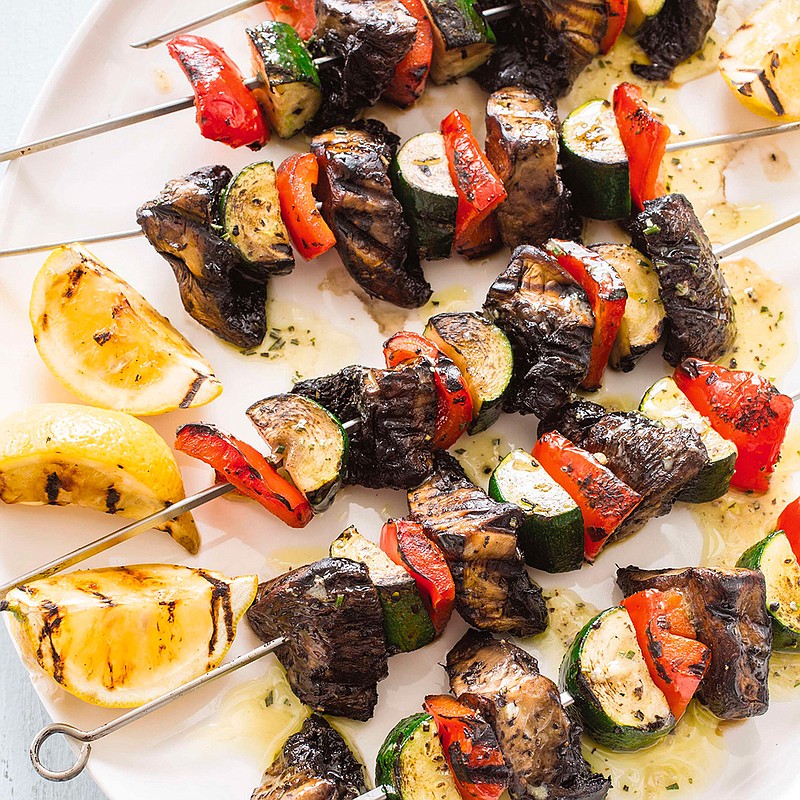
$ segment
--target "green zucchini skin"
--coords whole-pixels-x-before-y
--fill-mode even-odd
[[[441,84],[453,81],[468,74],[486,62],[494,50],[496,36],[480,12],[477,4],[471,0],[423,0],[433,29],[434,48],[430,76],[434,83]]]
[[[314,60],[303,41],[294,29],[286,23],[269,20],[246,30],[250,43],[254,70],[264,85],[255,91],[256,97],[267,115],[271,125],[280,138],[287,139],[299,132],[314,116],[321,105],[322,97],[320,78]]]
[[[233,179],[221,196],[220,201],[225,232],[225,238],[235,246],[256,277],[262,279],[278,275],[290,274],[294,270],[295,261],[287,230],[281,216],[274,164],[270,160],[247,165]]]
[[[694,480],[678,493],[678,499],[690,503],[710,502],[724,495],[729,489],[737,458],[737,449],[733,444],[719,435],[712,427],[710,422],[696,411],[671,377],[665,377],[658,381],[646,391],[639,406],[639,412],[669,428],[690,429],[698,433],[709,455],[709,462]]]
[[[569,712],[576,715],[589,735],[600,744],[614,750],[626,752],[648,747],[656,743],[674,728],[676,723],[659,689],[652,682],[633,634],[632,644],[642,662],[643,671],[653,690],[661,696],[666,713],[647,725],[637,726],[618,723],[610,717],[595,693],[584,669],[585,649],[592,634],[610,623],[612,615],[623,614],[627,617],[627,610],[618,606],[602,612],[588,623],[577,635],[562,663],[559,682],[560,688],[570,693],[575,701]],[[640,701],[630,696],[634,705]]]
[[[766,604],[773,631],[772,651],[794,653],[800,651],[800,613],[789,608],[788,614],[786,608],[793,602],[800,608],[800,569],[784,531],[775,531],[745,551],[737,562],[737,566],[761,571],[765,578],[766,588]]]
[[[309,398],[291,393],[271,396],[255,403],[245,413],[269,446],[274,460],[282,462],[298,489],[303,492],[316,513],[324,511],[330,506],[342,485],[349,455],[349,438],[338,419],[322,406]]]
[[[507,336],[500,328],[474,312],[455,312],[436,315],[429,319],[423,335],[432,341],[458,366],[467,383],[473,402],[473,419],[466,431],[471,435],[486,430],[497,421],[501,413],[503,400],[513,375],[513,352]]]
[[[581,568],[584,554],[584,526],[582,514],[578,506],[561,487],[557,484],[528,452],[518,449],[505,456],[492,473],[489,483],[489,495],[498,502],[511,502],[522,508],[526,515],[517,535],[528,566],[551,573],[567,572]]]
[[[418,713],[403,719],[390,731],[377,754],[375,774],[376,785],[385,787],[387,800],[462,800],[447,764],[434,720],[430,714]]]
[[[621,142],[610,103],[605,100],[591,100],[571,112],[563,122],[561,130],[562,178],[571,191],[575,210],[583,216],[601,220],[627,219],[631,212],[630,177],[627,157]]]
[[[458,199],[450,174],[442,134],[438,132],[428,132],[412,137],[399,149],[392,166],[391,175],[394,191],[404,210],[404,214],[416,241],[420,258],[424,260],[434,260],[448,258],[452,250],[455,231],[455,222]]]
[[[665,4],[665,0],[630,0],[628,7],[628,13],[624,30],[627,33],[632,36],[637,33],[644,23],[659,13]]]
[[[423,647],[435,639],[435,629],[414,580],[406,570],[393,562],[377,545],[361,536],[353,526],[345,530],[330,546],[330,557],[345,558],[365,564],[378,593],[384,616],[384,630],[389,648],[396,652],[409,652]]]

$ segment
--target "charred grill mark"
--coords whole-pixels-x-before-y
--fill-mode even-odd
[[[766,76],[765,71],[761,70],[758,74],[758,78],[762,85],[769,101],[776,114],[779,116],[783,116],[785,114],[785,110],[778,96],[772,86],[770,79]]]
[[[71,298],[74,294],[85,272],[85,271],[81,266],[75,268],[69,273],[68,280],[68,286],[64,293],[63,297],[67,299]]]
[[[44,669],[44,659],[45,639],[48,643],[52,665],[52,676],[59,683],[63,683],[63,660],[57,649],[52,637],[57,633],[61,623],[60,609],[57,605],[48,600],[43,600],[41,606],[44,611],[42,629],[39,635],[39,646],[37,650],[37,660]]]
[[[172,600],[166,602],[162,601],[158,602],[160,606],[166,606],[167,610],[167,621],[170,626],[174,624],[175,618],[175,610],[177,602],[178,601]]]
[[[110,330],[107,329],[93,334],[93,339],[98,345],[102,346],[106,343],[112,338],[112,334]]]
[[[114,607],[118,604],[114,600],[96,589],[89,592],[96,598],[101,601],[104,606],[110,607]]]
[[[45,485],[45,490],[48,502],[51,505],[56,505],[61,486],[58,473],[54,471],[48,475]]]
[[[117,513],[119,509],[118,504],[121,498],[120,494],[113,485],[107,489],[106,496],[106,513],[113,514]]]
[[[663,655],[663,646],[653,636],[650,625],[646,627],[647,643],[647,648],[652,656],[652,662],[660,678],[667,684],[673,683],[673,680],[660,660]]]
[[[127,299],[123,298],[112,308],[111,313],[112,319],[117,319],[129,306]]]
[[[196,376],[179,405],[180,408],[186,408],[190,406],[203,383],[207,380],[208,376],[200,373],[196,370],[193,370]]]
[[[223,617],[228,640],[232,641],[234,633],[233,628],[233,620],[230,585],[215,578],[202,569],[198,573],[212,585],[211,606],[212,634],[209,640],[208,655],[212,656],[218,642],[220,613]]]

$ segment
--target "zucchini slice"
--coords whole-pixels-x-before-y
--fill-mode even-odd
[[[287,139],[299,132],[315,115],[321,105],[322,97],[320,78],[312,56],[303,41],[292,26],[282,22],[269,20],[246,30],[250,45],[254,70],[264,86],[255,90],[256,97],[266,114],[272,127],[281,139]]]
[[[563,170],[562,178],[571,191],[575,210],[583,216],[601,220],[627,219],[631,212],[630,180],[627,156],[620,137],[612,107],[608,101],[598,99],[589,101],[571,112],[562,123],[561,133]]]
[[[630,35],[634,35],[648,19],[657,15],[662,9],[666,0],[629,0],[628,9],[624,30]]]
[[[395,193],[404,209],[405,215],[417,243],[420,259],[435,260],[449,257],[453,246],[458,198],[451,177],[442,134],[438,132],[427,132],[413,137],[404,144],[398,152],[392,167],[392,180]]]
[[[775,531],[747,550],[739,559],[736,566],[762,571],[766,585],[766,603],[773,630],[773,651],[796,652],[800,649],[800,567],[786,535],[783,531]]]
[[[473,421],[467,430],[470,435],[488,429],[500,415],[503,397],[511,381],[513,370],[513,355],[510,343],[506,335],[500,328],[473,312],[441,313],[430,318],[424,331],[424,336],[432,341],[457,365],[465,379],[473,402]]]
[[[492,474],[489,483],[489,495],[499,502],[510,502],[520,507],[525,513],[525,519],[519,531],[519,541],[525,556],[526,563],[535,568],[552,573],[571,571],[581,567],[584,553],[584,526],[582,513],[577,505],[563,488],[555,482],[531,454],[521,449],[516,449],[503,458]]]
[[[432,715],[425,713],[419,713],[401,720],[390,732],[378,751],[375,775],[376,784],[385,787],[387,800],[462,800],[447,763]]]
[[[297,394],[284,394],[265,398],[247,409],[247,415],[271,450],[274,460],[282,464],[299,490],[305,495],[316,512],[321,512],[328,508],[342,484],[348,457],[349,439],[339,421],[323,407],[314,401]]]
[[[434,45],[430,76],[434,83],[441,84],[453,81],[468,74],[486,62],[494,50],[496,38],[492,30],[482,15],[476,2],[472,0],[423,0],[432,25]]]
[[[678,494],[678,499],[692,503],[702,503],[717,499],[728,491],[735,466],[737,455],[736,445],[723,437],[713,429],[709,420],[698,412],[671,377],[663,377],[645,392],[638,410],[649,418],[659,422],[667,429],[692,429],[698,433],[708,453],[709,462],[695,479]]]
[[[394,563],[377,545],[363,537],[352,525],[331,544],[329,556],[348,559],[362,563],[367,567],[370,578],[376,587],[384,614],[384,630],[388,644],[393,651],[407,652],[419,649],[435,639],[435,629],[413,578],[404,568]]]
[[[587,733],[599,743],[613,750],[632,751],[653,745],[677,724],[664,695],[652,680],[637,640],[635,630],[627,610],[622,607],[615,607],[600,613],[579,632],[562,664],[560,680],[562,690],[568,691],[574,699],[573,709],[580,719]]]
[[[596,252],[616,269],[626,287],[628,299],[622,321],[608,362],[613,369],[625,372],[631,371],[640,358],[657,344],[663,334],[665,323],[665,312],[660,296],[660,285],[658,276],[647,257],[629,245],[611,243],[589,245]]]
[[[226,239],[236,247],[255,275],[261,279],[277,275],[284,275],[292,272],[295,262],[287,231],[281,215],[275,168],[270,160],[245,166],[234,178],[221,196],[222,216]]]

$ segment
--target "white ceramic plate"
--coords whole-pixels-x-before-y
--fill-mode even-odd
[[[195,323],[183,312],[169,267],[142,239],[95,246],[94,252],[146,296],[209,358],[225,385],[225,393],[209,408],[148,419],[169,442],[178,424],[203,418],[256,442],[243,410],[262,396],[287,389],[295,369],[306,377],[333,371],[349,363],[381,364],[380,344],[387,334],[406,326],[419,331],[433,307],[409,314],[379,303],[363,304],[333,253],[309,265],[300,259],[294,275],[273,281],[273,323],[284,328],[293,323],[304,341],[315,336],[316,347],[286,347],[280,360],[241,355]],[[225,163],[235,169],[257,158],[247,150],[235,151],[200,138],[190,110],[172,116],[19,161],[10,168],[0,194],[0,242],[5,246],[71,238],[135,227],[134,209],[157,192],[166,180],[208,163]],[[191,695],[95,746],[90,770],[111,800],[248,798],[266,763],[249,714],[258,704],[258,680],[268,666],[265,661]],[[217,0],[164,3],[108,1],[97,6],[52,74],[24,130],[25,141],[187,94],[187,84],[163,48],[134,52],[125,43],[218,5]],[[205,542],[199,557],[190,558],[166,535],[152,531],[90,562],[91,566],[169,561],[213,568],[231,574],[258,571],[263,578],[323,555],[330,541],[351,522],[375,539],[382,519],[406,511],[403,493],[347,489],[331,509],[302,532],[288,531],[252,505],[219,500],[195,513]],[[796,797],[800,786],[794,758],[800,696],[793,702],[775,702],[766,717],[726,727],[722,741],[730,756],[723,772],[701,786],[706,796]],[[78,402],[47,371],[34,349],[27,314],[30,287],[43,255],[4,260],[0,272],[0,335],[4,381],[0,393],[0,415],[37,402]],[[7,507],[0,508],[0,574],[6,579],[117,527],[118,520],[73,508]],[[568,586],[601,608],[612,604],[614,563],[654,567],[698,562],[703,538],[685,506],[604,555],[596,566],[566,577],[536,576],[545,587]],[[371,770],[379,743],[398,718],[418,710],[424,694],[446,689],[440,662],[466,627],[456,618],[442,640],[417,653],[391,658],[390,677],[380,685],[380,703],[370,724],[345,723]],[[800,137],[752,144],[735,157],[728,174],[728,197],[742,204],[770,203],[774,217],[796,210]],[[762,123],[739,107],[715,72],[686,86],[669,112],[673,121],[703,133],[754,127]],[[459,260],[425,266],[442,310],[478,308],[493,277],[503,268],[507,253],[471,266]],[[484,99],[469,80],[457,86],[430,89],[417,109],[403,114],[382,107],[378,112],[403,138],[433,128],[456,105],[470,114],[480,133]],[[52,718],[89,728],[115,717],[119,712],[93,708],[67,695],[46,678],[32,676]],[[793,287],[799,231],[784,235],[747,253],[778,279]],[[249,63],[242,29],[261,18],[259,7],[202,31],[223,45],[242,66]],[[632,375],[609,377],[608,394],[634,398],[669,368],[654,353]],[[535,420],[505,417],[489,437],[529,448],[535,437]],[[210,484],[210,469],[179,455],[189,493]],[[306,146],[300,137],[289,144],[274,140],[262,154],[277,161]],[[244,623],[231,654],[243,653],[257,643]],[[800,368],[781,378],[788,391],[800,389]],[[234,714],[231,692],[241,684],[246,687]],[[554,677],[557,665],[545,654],[542,671]],[[687,795],[663,786],[657,793],[673,798]],[[536,639],[524,644],[537,655]]]

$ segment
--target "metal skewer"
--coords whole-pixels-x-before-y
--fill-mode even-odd
[[[72,551],[64,556],[32,570],[0,586],[0,612],[5,610],[4,601],[7,594],[13,589],[23,584],[48,577],[151,529],[157,525],[172,519],[226,494],[235,491],[235,487],[229,483],[220,483],[202,490],[186,498]],[[349,433],[360,426],[360,420],[349,420],[341,426]]]
[[[285,637],[279,637],[258,647],[224,665],[219,666],[150,702],[128,712],[108,723],[86,731],[65,723],[53,723],[41,729],[34,738],[29,751],[32,764],[37,773],[48,780],[59,782],[67,781],[76,777],[85,769],[92,751],[91,744],[142,718],[203,685],[252,663],[271,653],[286,641]],[[58,771],[47,768],[41,761],[41,748],[48,739],[56,735],[62,735],[81,744],[75,763],[67,769]],[[355,799],[360,800],[386,800],[386,788],[379,786]],[[573,704],[575,699],[566,691],[560,694],[561,705],[565,708]]]
[[[714,250],[714,254],[719,260],[730,256],[750,246],[758,243],[797,224],[800,220],[800,212],[796,212],[766,226],[761,228],[727,244],[718,246]]]
[[[38,140],[21,146],[17,146],[0,152],[0,162],[4,162],[78,141],[97,135],[127,127],[138,123],[170,114],[194,106],[194,95],[167,102],[139,111],[117,117],[101,122],[92,124],[64,133]],[[254,77],[245,81],[246,86],[251,89],[256,88],[261,82]]]
[[[0,151],[0,163],[65,145],[98,135],[123,128],[189,108],[194,107],[194,96],[187,96],[139,111],[124,115],[35,141]],[[731,143],[766,137],[800,129],[800,121],[734,133],[720,135],[682,142],[678,141],[666,145],[667,152],[726,143]],[[517,7],[513,4],[484,11],[484,16],[504,16]],[[338,56],[324,56],[315,59],[315,65],[322,66],[337,61]],[[249,89],[257,88],[261,81],[255,76],[244,81]],[[0,255],[19,254],[19,250],[12,253],[0,250]]]
[[[92,751],[91,744],[159,709],[196,688],[237,670],[271,653],[287,640],[283,637],[279,637],[273,641],[266,643],[243,655],[200,676],[148,703],[126,713],[114,720],[91,730],[85,731],[64,723],[54,723],[43,728],[35,737],[30,748],[30,757],[34,768],[40,776],[52,781],[68,781],[80,774],[86,766]],[[42,763],[40,754],[41,748],[48,739],[59,734],[81,744],[75,764],[65,770],[58,771],[49,769]]]
[[[741,132],[714,135],[685,142],[677,141],[668,143],[665,149],[667,153],[691,148],[699,148],[756,139],[782,133],[800,130],[800,121],[798,121]]]
[[[262,0],[240,0],[209,14],[200,17],[152,37],[129,45],[130,47],[138,49],[147,49],[166,42],[175,36],[203,26],[258,4]],[[482,16],[488,21],[501,19],[509,16],[518,9],[518,2],[508,4],[488,9],[479,10]]]
[[[8,592],[20,585],[36,580],[46,578],[106,550],[154,527],[234,490],[234,486],[227,483],[212,486],[119,529],[88,544],[74,550],[62,557],[39,567],[16,578],[0,587],[0,611],[4,610],[3,602]]]
[[[170,40],[175,36],[193,29],[207,25],[238,12],[259,4],[263,0],[237,0],[237,1],[208,14],[183,24],[149,39],[134,43],[130,43],[130,47],[138,49],[147,49]]]
[[[800,222],[800,212],[796,212],[727,244],[715,247],[714,252],[718,259],[726,258],[747,247],[785,230]],[[141,229],[133,229],[127,231],[66,240],[4,249],[0,249],[0,258],[4,257],[17,256],[51,250],[61,246],[75,243],[88,244],[137,237],[143,235]]]

